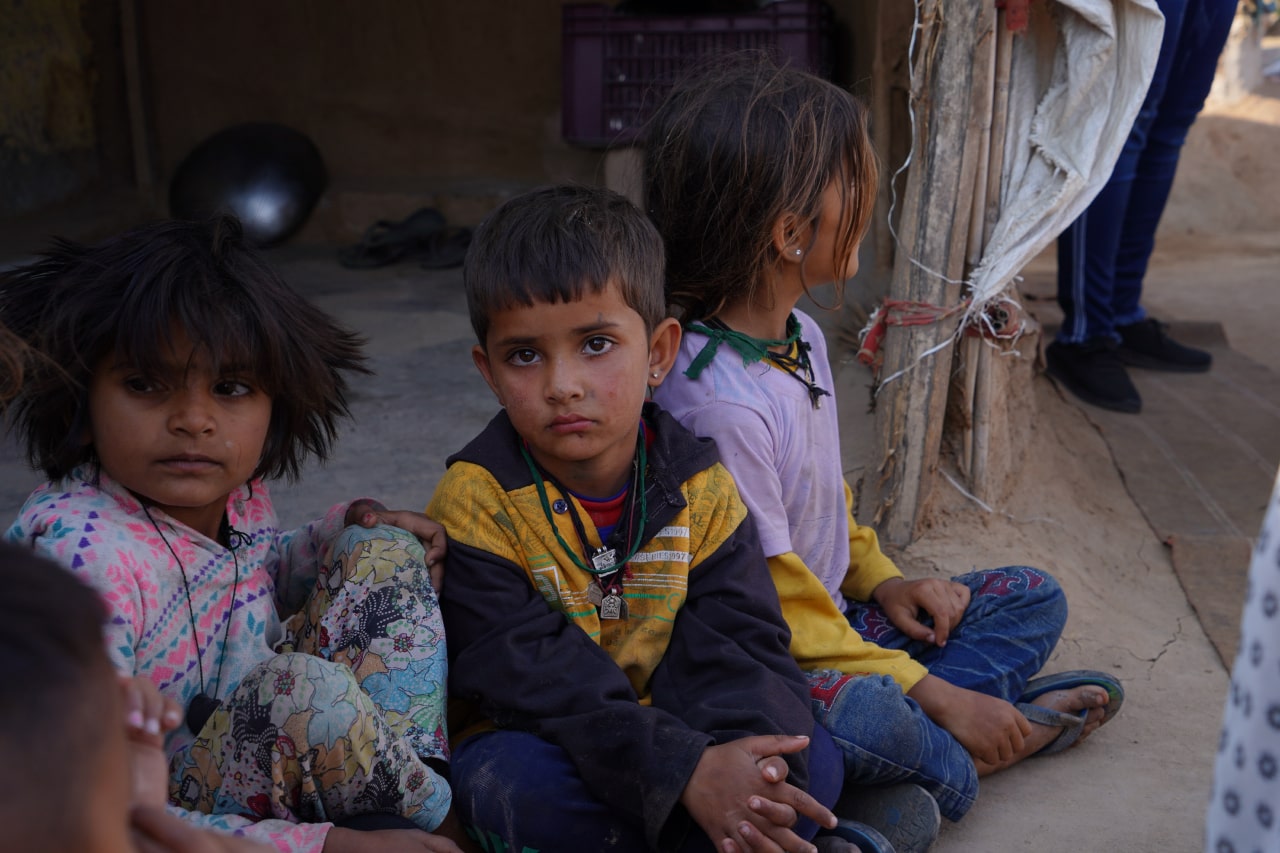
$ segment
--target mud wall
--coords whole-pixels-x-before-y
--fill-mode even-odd
[[[315,0],[189,0],[0,0],[0,216],[39,207],[100,183],[133,185],[135,163],[146,165],[159,195],[182,158],[201,140],[227,126],[246,121],[276,121],[302,130],[319,145],[331,175],[331,189],[407,191],[473,184],[519,185],[561,180],[603,181],[603,152],[570,146],[560,139],[560,10],[563,0],[469,0],[465,3]],[[832,0],[840,25],[843,60],[837,77],[865,92],[870,69],[876,3]],[[136,32],[136,54],[126,56],[129,30]],[[126,80],[125,68],[136,62],[137,78]]]

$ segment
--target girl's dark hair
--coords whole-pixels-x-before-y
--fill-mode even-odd
[[[21,387],[24,370],[24,363],[28,356],[28,351],[24,343],[16,335],[0,325],[0,412],[3,412],[8,401],[15,397]]]
[[[29,462],[55,481],[79,464],[97,462],[93,447],[85,442],[89,424],[88,391],[94,371],[107,356],[146,372],[160,373],[178,334],[209,358],[213,369],[245,370],[272,400],[271,423],[255,477],[296,479],[309,454],[323,460],[329,456],[339,417],[348,415],[345,371],[365,372],[362,338],[343,328],[289,287],[247,244],[238,219],[221,217],[205,222],[166,221],[143,227],[90,247],[59,239],[35,263],[0,273],[0,321],[30,349],[21,386],[12,404],[12,426],[24,442]]]
[[[663,288],[663,247],[653,224],[624,196],[603,188],[566,185],[537,189],[511,199],[490,213],[476,229],[468,251],[463,274],[472,326],[481,346],[485,346],[492,313],[515,306],[576,301],[586,292],[601,292],[611,280],[617,282],[627,305],[641,315],[650,333],[666,315]]]
[[[644,185],[647,211],[664,239],[667,256],[667,299],[688,321],[713,316],[734,300],[767,303],[765,272],[779,259],[773,244],[773,226],[788,213],[817,226],[824,191],[835,180],[846,202],[852,193],[852,215],[841,224],[834,269],[844,269],[868,227],[874,206],[878,170],[868,133],[866,111],[850,93],[810,73],[778,65],[762,52],[713,57],[676,84],[648,124],[644,144]]]

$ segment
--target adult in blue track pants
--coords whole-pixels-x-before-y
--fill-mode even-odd
[[[1063,326],[1046,353],[1049,373],[1083,401],[1110,409],[1137,413],[1142,401],[1126,370],[1126,366],[1178,372],[1198,372],[1210,369],[1211,354],[1170,340],[1165,326],[1147,315],[1139,301],[1157,228],[1168,198],[1186,135],[1204,105],[1236,10],[1237,0],[1156,0],[1166,19],[1158,61],[1146,98],[1107,184],[1082,215],[1058,239],[1058,301],[1064,313]]]

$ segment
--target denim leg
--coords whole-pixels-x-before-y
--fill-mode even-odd
[[[815,725],[811,736],[808,754],[808,766],[809,784],[807,792],[816,800],[829,809],[833,808],[841,793],[844,781],[843,751],[829,732],[820,725]],[[801,817],[794,828],[797,835],[808,841],[818,832],[818,826],[809,818]]]
[[[649,850],[642,827],[622,820],[588,790],[566,751],[528,732],[494,731],[472,736],[456,746],[450,769],[456,809],[467,831],[484,853],[547,853],[570,850],[607,850],[619,853],[645,853]],[[714,845],[695,825],[680,848],[680,853],[713,853]]]
[[[945,648],[914,640],[894,627],[879,606],[873,603],[852,603],[845,613],[850,623],[863,638],[883,647],[904,650],[934,675],[952,684],[1013,702],[1023,692],[1026,682],[1043,667],[1059,638],[1067,618],[1067,603],[1059,584],[1048,574],[1029,567],[1016,566],[970,573],[952,579],[970,588],[971,600],[958,625],[953,627]]]
[[[1157,0],[1165,19],[1165,27],[1158,59],[1146,96],[1108,181],[1089,206],[1058,238],[1058,301],[1065,315],[1057,340],[1066,343],[1081,343],[1093,338],[1120,339],[1115,331],[1117,292],[1117,258],[1121,248],[1121,233],[1126,226],[1137,169],[1166,89],[1188,0]],[[1127,279],[1119,299],[1136,306],[1141,287],[1139,278],[1137,295],[1129,291],[1133,283]]]
[[[1163,44],[1160,62],[1167,64],[1166,80],[1148,125],[1145,144],[1134,168],[1129,204],[1117,250],[1115,268],[1114,305],[1115,324],[1124,325],[1142,320],[1146,316],[1139,303],[1143,282],[1155,242],[1156,232],[1173,184],[1181,150],[1189,130],[1202,109],[1213,82],[1217,64],[1235,14],[1236,0],[1187,0],[1168,59]]]
[[[608,849],[626,853],[640,853],[647,849],[642,827],[624,823],[587,789],[566,751],[531,733],[512,731],[493,731],[469,737],[455,747],[451,763],[451,783],[458,815],[470,835],[485,853],[532,853],[576,849]]]
[[[516,731],[492,731],[469,737],[456,746],[450,767],[455,807],[467,831],[485,853],[539,853],[570,850],[606,850],[619,853],[642,853],[649,850],[642,828],[626,822],[588,791],[567,752],[535,735]],[[830,735],[815,726],[809,755],[810,794],[829,808],[838,798],[843,780],[840,752]],[[703,832],[693,825],[680,849],[680,853],[712,853],[715,847]],[[818,829],[812,821],[803,818],[793,830],[804,839],[811,839]]]
[[[937,800],[941,813],[950,820],[958,820],[972,807],[978,792],[977,770],[969,754],[952,735],[929,719],[916,702],[905,696],[897,683],[889,676],[843,674],[833,670],[809,673],[812,706],[816,721],[827,730],[844,755],[845,785],[886,785],[909,782],[921,785]]]

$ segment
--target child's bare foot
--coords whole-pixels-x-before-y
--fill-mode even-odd
[[[1023,748],[1008,760],[997,764],[975,761],[980,776],[1004,769],[1026,758],[1048,749],[1047,754],[1074,746],[1094,732],[1117,711],[1123,694],[1114,700],[1106,688],[1098,684],[1078,683],[1071,686],[1067,680],[1062,688],[1047,690],[1017,704],[1017,708],[1033,724],[1031,733],[1024,741]]]

